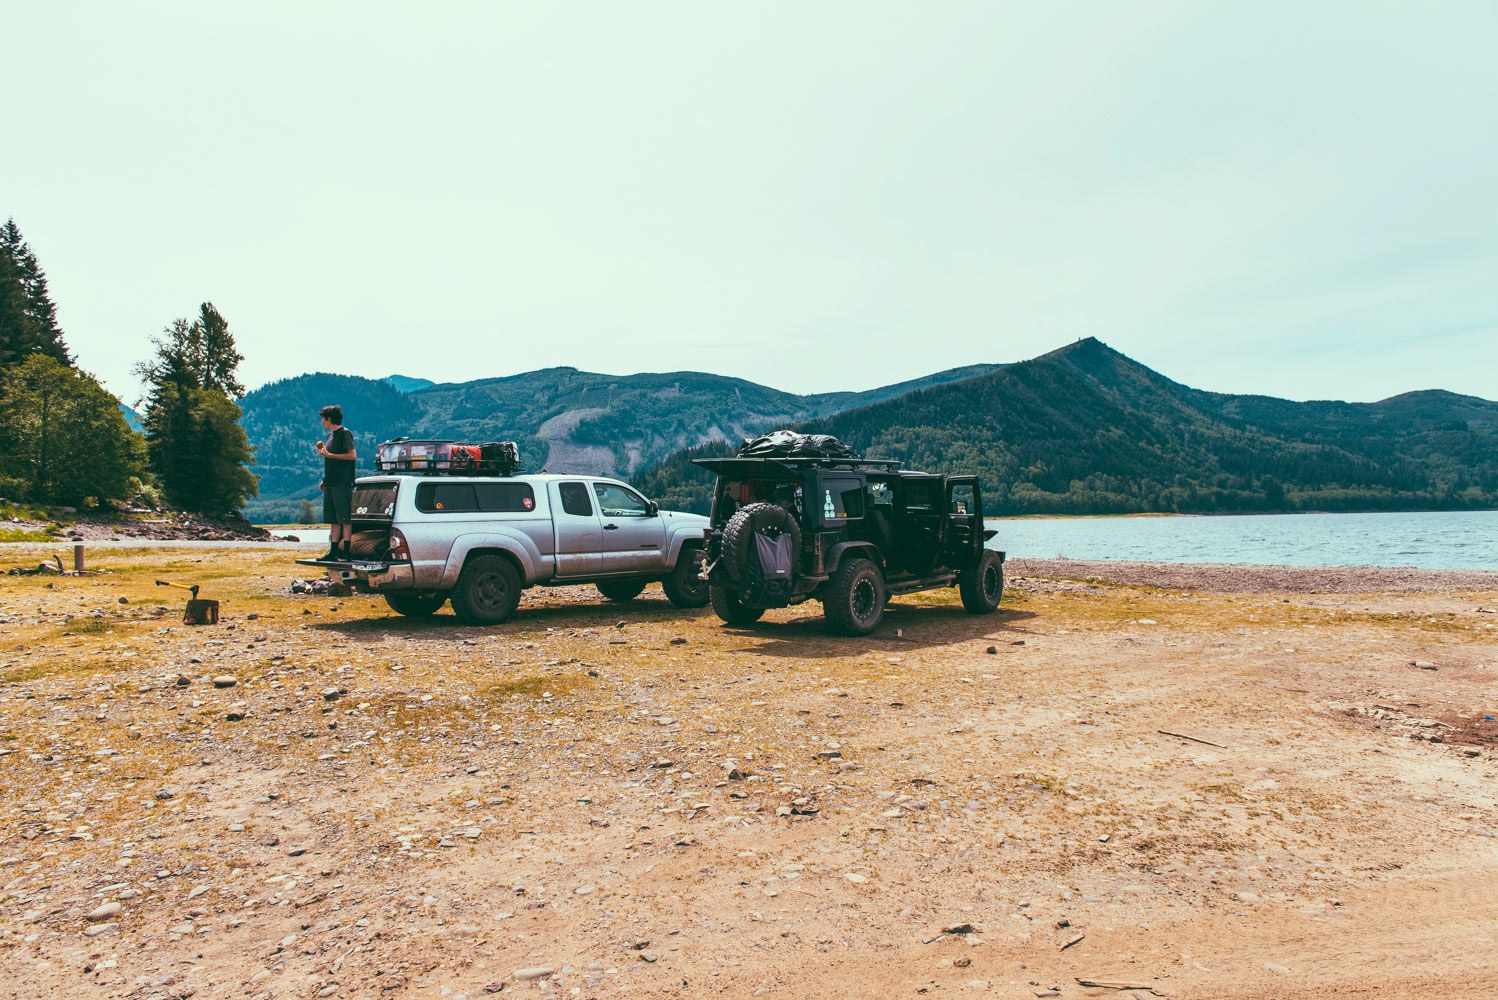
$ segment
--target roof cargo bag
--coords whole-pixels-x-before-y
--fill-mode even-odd
[[[399,438],[379,444],[376,468],[382,472],[406,472],[448,474],[488,474],[511,475],[520,470],[518,447],[515,442],[492,442],[484,444],[468,444],[444,440],[417,440]]]
[[[739,457],[770,458],[819,458],[846,459],[855,457],[853,450],[832,435],[803,434],[787,430],[777,430],[744,441],[738,452]]]

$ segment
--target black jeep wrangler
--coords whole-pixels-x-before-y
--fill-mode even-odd
[[[946,476],[899,470],[900,462],[857,459],[836,439],[776,432],[769,447],[746,441],[739,457],[693,460],[717,477],[702,577],[709,582],[712,607],[726,623],[742,626],[758,621],[765,610],[820,599],[830,628],[845,635],[867,635],[876,629],[891,595],[957,585],[965,608],[976,615],[995,612],[1002,594],[1004,553],[984,546],[995,532],[984,527],[981,487],[976,475]]]

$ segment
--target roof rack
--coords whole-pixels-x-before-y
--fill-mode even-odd
[[[437,476],[450,475],[483,475],[512,476],[525,470],[520,464],[518,448],[514,442],[490,442],[480,445],[460,443],[448,440],[414,440],[403,437],[380,443],[374,468],[379,472]]]
[[[729,469],[771,463],[797,467],[826,468],[859,468],[864,467],[891,470],[896,470],[902,465],[902,461],[858,458],[851,457],[845,458],[791,456],[764,456],[760,457],[736,457],[691,459],[693,463],[714,472],[714,466],[721,466]]]
[[[388,461],[376,461],[375,470],[379,473],[394,473],[429,476],[458,476],[491,475],[505,477],[524,473],[526,468],[499,461],[476,460],[470,463],[455,463],[443,460],[405,458]]]

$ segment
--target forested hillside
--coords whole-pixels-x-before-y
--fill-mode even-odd
[[[330,402],[343,405],[346,424],[358,435],[361,473],[371,468],[375,443],[401,435],[475,441],[516,440],[528,469],[623,475],[655,463],[684,447],[751,434],[788,423],[820,418],[839,410],[897,397],[914,390],[995,371],[995,365],[974,365],[863,392],[795,395],[741,379],[693,372],[656,373],[616,376],[556,367],[509,377],[432,385],[423,380],[393,375],[381,380],[317,373],[273,382],[243,397],[243,424],[257,451],[260,497],[246,508],[252,519],[263,522],[295,519],[299,499],[316,499],[320,463],[310,446],[322,434],[316,410]]]
[[[834,434],[867,456],[900,459],[913,469],[981,474],[991,510],[997,513],[1091,513],[1466,508],[1498,506],[1498,403],[1437,391],[1414,392],[1374,403],[1306,402],[1202,392],[1175,382],[1089,338],[1047,355],[965,381],[938,386],[801,425],[805,429]],[[706,510],[710,480],[678,455],[637,477],[642,486],[689,509]]]

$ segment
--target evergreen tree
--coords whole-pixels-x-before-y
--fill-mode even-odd
[[[45,274],[12,217],[0,229],[0,370],[19,364],[32,354],[45,354],[65,365],[72,365],[72,360],[57,324],[55,307],[50,298]]]
[[[0,379],[0,488],[8,494],[39,502],[77,505],[93,501],[126,499],[146,475],[144,441],[130,428],[116,400],[93,377],[40,352],[8,370]]]
[[[197,320],[175,319],[154,342],[156,356],[134,368],[149,388],[144,422],[151,467],[172,503],[190,510],[220,513],[241,508],[248,497],[256,495],[256,477],[245,467],[253,462],[253,450],[240,423],[241,410],[234,400],[244,392],[235,375],[241,359],[224,318],[210,303],[203,303]]]
[[[169,383],[182,388],[203,388],[217,391],[235,400],[244,395],[244,387],[237,381],[236,370],[243,357],[238,353],[227,321],[211,302],[201,304],[198,318],[190,323],[185,319],[174,320],[154,342],[156,358],[137,365],[135,371],[151,387]]]

